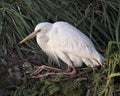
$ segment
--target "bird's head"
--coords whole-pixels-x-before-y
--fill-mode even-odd
[[[53,24],[46,22],[41,23],[37,24],[33,32],[26,37],[18,43],[20,44],[30,39],[31,39],[37,35],[37,34],[42,33],[48,32],[49,29],[50,31],[50,29],[52,25]]]

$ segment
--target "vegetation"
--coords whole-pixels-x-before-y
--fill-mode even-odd
[[[16,0],[1,0],[0,3],[0,78],[0,96],[120,96],[120,1],[118,0]],[[56,66],[48,61],[46,55],[42,52],[36,43],[35,38],[21,45],[18,44],[19,41],[33,31],[36,24],[40,22],[44,22],[45,21],[53,22],[60,21],[65,21],[75,26],[79,29],[85,34],[92,39],[98,51],[105,56],[106,60],[105,67],[101,69],[97,70],[97,69],[93,70],[90,68],[84,67],[76,69],[78,71],[77,75],[72,77],[68,77],[60,75],[56,77],[52,78],[46,78],[34,79],[30,78],[29,73],[34,70],[30,67],[23,67],[23,65],[27,63],[27,64],[32,66],[34,65],[51,64],[51,66]]]

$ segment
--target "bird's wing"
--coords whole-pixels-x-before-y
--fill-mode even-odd
[[[56,22],[58,23],[54,23],[53,26],[49,32],[49,36],[48,34],[49,38],[48,45],[52,48],[54,49],[52,50],[58,50],[68,53],[83,57],[90,58],[90,57],[92,58],[93,53],[95,56],[95,52],[97,55],[97,51],[96,51],[92,42],[89,38],[80,31],[71,25],[65,22]]]

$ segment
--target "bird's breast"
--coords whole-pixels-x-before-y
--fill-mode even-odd
[[[36,40],[38,44],[43,51],[48,54],[51,54],[51,49],[49,45],[48,44],[49,38],[47,36],[43,35],[38,35],[36,38]]]

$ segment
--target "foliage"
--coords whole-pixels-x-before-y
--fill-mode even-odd
[[[49,78],[31,79],[27,78],[27,74],[25,75],[24,76],[21,82],[21,85],[14,86],[14,89],[10,87],[13,87],[13,86],[9,87],[8,90],[12,89],[12,92],[10,92],[11,96],[69,96],[109,96],[118,96],[120,95],[120,91],[119,88],[120,88],[119,84],[120,80],[119,81],[120,72],[119,67],[120,69],[120,50],[118,47],[120,44],[120,42],[116,42],[110,41],[108,45],[106,60],[106,67],[99,70],[93,70],[90,68],[85,68],[77,69],[78,73],[78,74],[72,77],[70,76],[58,75],[54,77]],[[26,69],[25,71],[27,71]]]
[[[119,45],[120,37],[120,1],[118,0],[60,0],[5,0],[1,0],[0,3],[0,64],[0,76],[2,77],[0,80],[3,84],[0,85],[5,92],[1,92],[0,96],[9,96],[7,95],[16,96],[56,96],[71,96],[111,96],[115,95],[118,96],[120,95],[119,76],[120,78],[120,43]],[[28,61],[33,64],[40,65],[45,64],[47,61],[46,56],[40,49],[33,39],[29,41],[22,45],[18,45],[19,41],[33,31],[36,24],[40,22],[49,21],[49,22],[62,21],[62,20],[70,23],[75,26],[79,29],[85,34],[92,39],[98,51],[105,54],[106,60],[105,68],[98,70],[93,70],[93,71],[89,68],[84,68],[78,69],[78,74],[74,77],[70,77],[58,76],[54,78],[48,78],[46,79],[42,78],[38,80],[29,79],[25,71],[21,68],[23,76],[19,81],[13,82],[17,79],[11,81],[9,77],[9,69],[17,65],[21,66],[24,62]]]
[[[95,95],[98,94],[98,96],[112,96],[118,94],[119,92],[117,94],[116,88],[115,90],[115,85],[117,85],[118,83],[118,88],[120,87],[119,85],[119,80],[115,79],[118,78],[120,75],[120,69],[119,71],[120,65],[120,47],[119,49],[120,42],[118,42],[110,41],[108,44],[107,54],[106,61],[106,67],[104,71],[103,71],[101,75],[98,76],[97,79],[99,78],[99,80],[97,80],[97,82],[94,88],[95,88],[96,91],[93,92],[95,92],[93,96],[97,96]],[[104,84],[99,85],[101,81],[99,77],[100,76],[100,78],[103,74],[105,75],[106,73],[106,81],[105,83],[102,79],[102,83]]]

